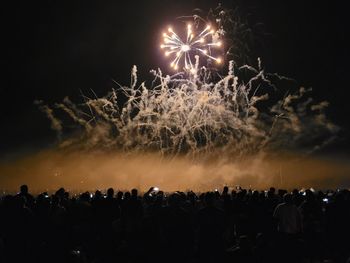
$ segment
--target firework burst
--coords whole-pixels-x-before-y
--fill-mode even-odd
[[[85,104],[75,104],[66,97],[62,103],[55,104],[53,108],[38,102],[41,110],[45,112],[52,122],[52,128],[62,134],[63,122],[55,117],[61,110],[85,131],[76,137],[71,137],[60,142],[61,147],[76,147],[88,149],[97,149],[101,148],[123,150],[127,153],[136,152],[155,151],[167,156],[175,156],[184,154],[192,158],[209,158],[217,156],[225,157],[226,161],[238,161],[252,155],[280,153],[288,150],[293,151],[298,149],[302,152],[310,153],[333,141],[339,128],[326,118],[325,112],[328,102],[313,103],[312,99],[307,97],[308,90],[304,88],[296,89],[295,93],[291,93],[284,96],[271,80],[276,79],[277,83],[285,79],[281,76],[264,72],[259,59],[258,69],[250,66],[235,67],[233,61],[229,62],[228,74],[215,81],[208,80],[209,70],[204,67],[190,78],[163,75],[160,69],[152,72],[156,78],[148,88],[145,83],[138,84],[136,65],[132,70],[130,87],[120,86],[101,98],[85,98]],[[240,71],[254,75],[247,79],[238,77]],[[121,96],[126,96],[127,100],[123,105],[117,104]]]
[[[218,57],[214,57],[212,54],[212,49],[222,47],[222,41],[219,40],[219,35],[209,24],[202,30],[198,34],[191,24],[187,24],[187,30],[186,37],[182,38],[170,27],[168,28],[168,32],[163,34],[163,42],[160,46],[160,48],[165,50],[165,56],[172,56],[172,60],[170,65],[174,70],[178,70],[179,68],[183,68],[186,70],[195,71],[194,60],[194,56],[197,55],[203,56],[214,61],[219,64],[222,62],[222,58]]]
[[[119,85],[104,97],[89,98],[84,96],[85,103],[75,104],[66,97],[62,103],[56,103],[53,108],[38,101],[39,107],[52,122],[52,128],[56,130],[62,139],[65,117],[56,119],[56,114],[66,113],[85,132],[61,141],[61,147],[82,147],[87,149],[102,148],[123,150],[128,153],[134,152],[156,151],[168,156],[183,154],[194,157],[224,156],[228,160],[236,161],[247,156],[298,150],[309,153],[335,140],[338,129],[325,115],[326,102],[314,103],[312,98],[307,95],[309,89],[290,87],[288,78],[275,74],[270,74],[265,71],[259,58],[257,68],[247,64],[241,65],[227,58],[234,49],[232,43],[237,43],[235,36],[240,34],[240,23],[233,23],[227,12],[220,11],[217,19],[201,19],[195,15],[193,24],[187,24],[186,30],[178,34],[170,27],[163,35],[163,40],[160,47],[171,60],[170,65],[173,69],[191,73],[187,74],[177,73],[172,76],[164,75],[161,70],[151,71],[155,79],[147,86],[145,81],[138,85],[137,68],[133,67],[131,74],[131,82],[129,87]],[[226,50],[225,60],[228,61],[228,73],[213,74],[213,67],[198,67],[200,58],[219,64],[225,59],[216,56],[224,45]],[[211,21],[211,25],[207,25],[207,21]]]

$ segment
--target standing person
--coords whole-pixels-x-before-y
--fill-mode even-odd
[[[279,257],[287,257],[282,261],[289,262],[296,262],[300,259],[301,253],[300,254],[301,248],[299,245],[299,237],[302,232],[302,217],[300,212],[296,205],[293,202],[293,196],[290,194],[285,194],[283,198],[284,202],[280,204],[275,208],[273,216],[277,224],[278,238],[277,242],[279,250],[277,251],[280,253]]]

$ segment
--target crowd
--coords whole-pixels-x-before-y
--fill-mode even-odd
[[[153,187],[141,195],[136,189],[115,192],[112,187],[104,193],[100,191],[93,193],[85,192],[73,197],[63,187],[50,195],[45,192],[35,197],[29,193],[27,185],[22,185],[17,195],[2,195],[0,202],[0,262],[80,262],[84,263],[123,262],[245,262],[350,262],[350,191],[342,190],[323,192],[310,189],[304,191],[294,190],[290,192],[271,187],[268,191],[256,191],[237,187],[232,190],[226,186],[222,190],[202,193],[186,192],[179,192],[166,193]]]

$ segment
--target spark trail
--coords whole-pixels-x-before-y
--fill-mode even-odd
[[[311,152],[321,147],[335,138],[338,128],[324,115],[328,102],[315,103],[307,94],[311,91],[301,87],[294,93],[282,93],[278,83],[284,81],[279,75],[266,74],[259,59],[258,67],[246,66],[239,67],[230,61],[227,76],[213,78],[211,71],[203,67],[199,68],[199,58],[197,55],[192,74],[184,75],[180,73],[173,76],[163,75],[160,69],[150,72],[155,76],[151,86],[147,87],[145,83],[138,84],[136,65],[132,69],[130,86],[119,86],[104,97],[98,98],[87,98],[83,104],[75,105],[67,98],[61,103],[54,105],[54,109],[47,106],[41,108],[50,110],[51,120],[55,121],[53,112],[59,114],[58,110],[62,110],[79,126],[83,128],[83,132],[78,136],[65,139],[60,143],[65,147],[77,147],[85,149],[114,149],[126,152],[159,152],[166,156],[187,155],[193,157],[208,157],[219,156],[231,161],[239,160],[245,157],[268,153],[278,153],[282,151],[299,151],[305,153]],[[120,105],[120,97],[126,98],[125,104]],[[249,80],[239,76],[251,74]]]
[[[227,73],[218,74],[214,66],[200,66],[200,60],[210,60],[218,63],[226,62],[234,50],[241,50],[243,54],[244,48],[238,49],[240,37],[252,32],[238,20],[238,15],[220,7],[211,12],[210,19],[204,20],[197,15],[193,15],[193,24],[187,24],[186,34],[178,34],[171,27],[163,36],[163,42],[159,47],[172,59],[170,65],[177,72],[172,76],[163,74],[160,69],[151,71],[154,77],[152,83],[138,82],[136,65],[132,68],[130,86],[124,86],[119,84],[104,97],[89,98],[85,96],[83,104],[76,104],[66,98],[61,102],[51,106],[38,102],[40,106],[52,122],[52,126],[63,138],[60,142],[61,147],[85,149],[108,149],[132,153],[156,152],[166,156],[182,155],[207,159],[220,158],[231,162],[248,157],[285,152],[310,153],[321,148],[335,139],[339,128],[326,117],[325,110],[329,104],[325,101],[316,102],[309,96],[311,89],[290,87],[288,79],[280,75],[267,73],[259,58],[256,66],[246,65],[239,66],[233,60],[229,61]],[[64,136],[64,124],[67,117],[83,130],[77,136]],[[224,45],[226,49],[225,60],[212,54],[223,52]]]

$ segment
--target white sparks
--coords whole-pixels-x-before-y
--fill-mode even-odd
[[[198,54],[211,59],[219,64],[222,62],[221,58],[218,58],[211,55],[211,48],[217,48],[222,47],[222,41],[214,41],[214,36],[215,30],[209,25],[206,26],[205,29],[197,34],[196,33],[191,24],[187,24],[187,32],[186,39],[181,39],[170,26],[168,29],[169,35],[167,33],[163,33],[163,42],[160,46],[161,49],[165,49],[165,56],[173,55],[173,59],[170,65],[173,69],[185,68],[190,70],[194,68],[194,56]]]

